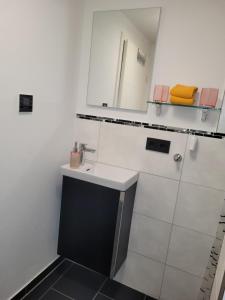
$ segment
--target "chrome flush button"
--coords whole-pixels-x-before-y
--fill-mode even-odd
[[[182,160],[182,155],[178,153],[174,155],[174,161],[177,162],[181,162]]]

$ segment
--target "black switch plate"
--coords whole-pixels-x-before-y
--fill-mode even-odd
[[[19,97],[19,112],[32,112],[33,110],[33,96],[31,95],[20,94]]]
[[[147,138],[146,149],[147,150],[149,150],[164,153],[169,154],[170,149],[171,141],[164,140],[152,138]]]

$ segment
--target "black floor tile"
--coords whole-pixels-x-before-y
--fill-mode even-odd
[[[58,266],[63,262],[64,258],[62,257],[58,257],[55,261],[36,277],[25,287],[18,293],[10,300],[20,300],[24,298],[26,294],[27,294],[35,287]]]
[[[65,261],[60,265],[39,285],[24,298],[26,300],[38,300],[53,284],[57,281],[59,277],[71,267],[72,263],[68,261]]]
[[[94,299],[97,300],[110,300],[112,299],[102,294],[98,294],[96,298]]]
[[[33,280],[28,284],[25,290],[26,294],[27,294],[35,287],[57,267],[65,260],[63,257],[60,257],[55,261],[48,267],[39,275]]]
[[[105,295],[116,300],[143,300],[145,299],[145,295],[141,293],[126,286],[112,280],[108,279],[106,283],[104,285],[100,292]]]
[[[95,272],[87,269],[75,264],[54,286],[54,290],[55,289],[72,298],[74,298],[77,300],[92,300],[92,299],[103,283],[105,279],[105,276]]]
[[[70,298],[64,296],[53,290],[49,290],[51,291],[48,291],[46,295],[42,298],[40,299],[43,300],[69,300]]]

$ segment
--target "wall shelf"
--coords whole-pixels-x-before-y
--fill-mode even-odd
[[[161,113],[161,107],[164,106],[182,107],[194,109],[203,111],[202,112],[202,116],[201,120],[204,121],[206,121],[209,113],[211,111],[216,111],[220,113],[222,110],[222,108],[213,107],[209,107],[196,105],[189,105],[175,104],[168,102],[161,102],[151,101],[147,101],[148,104],[152,104],[156,105],[156,111],[157,115],[160,115]]]

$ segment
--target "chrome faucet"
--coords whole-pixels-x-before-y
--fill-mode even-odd
[[[88,149],[87,144],[81,143],[79,147],[80,157],[80,161],[81,165],[83,165],[85,160],[85,152],[94,153],[96,152],[96,150],[91,148],[89,148]]]

